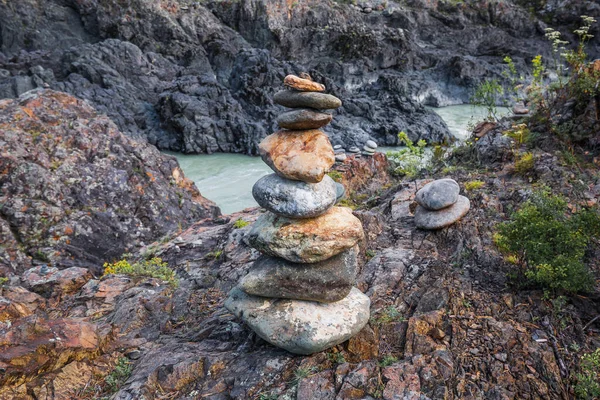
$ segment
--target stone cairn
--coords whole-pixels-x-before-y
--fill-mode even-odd
[[[323,93],[326,87],[311,80],[307,75],[300,77],[289,75],[283,80],[287,89],[276,93],[274,99],[277,104],[294,109],[280,115],[276,122],[283,129],[268,136],[260,143],[259,148],[262,159],[275,173],[262,178],[253,186],[253,197],[267,211],[256,220],[246,237],[250,245],[263,253],[254,263],[250,271],[229,294],[225,307],[244,322],[262,338],[272,344],[297,354],[312,354],[346,341],[360,331],[369,320],[370,299],[354,287],[357,271],[358,243],[364,235],[361,223],[349,208],[333,206],[344,191],[326,174],[335,162],[334,151],[327,136],[319,129],[332,121],[332,115],[322,111],[341,107],[339,98]]]
[[[448,226],[454,223],[463,217],[470,210],[470,201],[465,197],[459,194],[460,188],[457,182],[451,179],[441,179],[429,183],[419,190],[416,194],[415,200],[418,204],[414,215],[415,223],[418,228],[429,230],[437,230]]]

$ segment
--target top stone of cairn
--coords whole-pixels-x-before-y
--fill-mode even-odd
[[[284,85],[293,89],[304,92],[324,92],[326,88],[322,84],[315,82],[310,79],[298,77],[294,75],[287,75],[284,80]]]

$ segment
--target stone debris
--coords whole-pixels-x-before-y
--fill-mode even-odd
[[[335,182],[326,174],[336,161],[344,161],[347,157],[343,148],[338,145],[335,152],[328,138],[319,128],[329,123],[333,116],[319,111],[341,107],[339,98],[323,93],[325,87],[313,81],[306,75],[301,78],[289,74],[283,84],[291,89],[278,92],[274,98],[275,103],[298,110],[289,111],[279,116],[278,123],[283,130],[266,137],[259,145],[261,157],[276,173],[262,178],[253,186],[253,196],[260,205],[268,210],[255,221],[246,236],[247,242],[264,254],[254,264],[250,271],[231,292],[225,304],[226,308],[242,320],[262,338],[272,344],[297,354],[312,354],[344,342],[356,334],[367,324],[370,314],[370,299],[354,287],[357,273],[357,245],[364,237],[363,227],[350,208],[333,206],[346,194],[344,186]],[[360,150],[355,147],[349,150],[357,154]],[[367,149],[376,149],[375,142]]]

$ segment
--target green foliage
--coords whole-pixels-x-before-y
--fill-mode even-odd
[[[392,172],[396,175],[411,178],[415,177],[423,163],[424,155],[424,150],[427,144],[425,140],[420,140],[415,144],[403,130],[398,135],[399,142],[404,144],[407,146],[401,150],[395,151],[387,152],[387,157],[393,167]]]
[[[332,170],[327,173],[334,181],[341,183],[343,178],[343,176],[341,172],[334,170]]]
[[[398,310],[395,306],[389,306],[384,309],[382,313],[377,317],[373,317],[371,320],[372,325],[376,325],[377,326],[387,324],[394,322],[402,322],[406,320]]]
[[[233,226],[234,226],[235,229],[240,229],[245,227],[249,225],[249,222],[246,221],[240,218],[241,219],[236,220]]]
[[[524,124],[519,124],[513,125],[511,129],[503,132],[503,134],[509,137],[514,140],[517,145],[521,145],[529,141],[530,135],[531,133],[527,125],[523,123]]]
[[[485,183],[482,181],[478,180],[474,180],[472,181],[466,182],[464,185],[465,190],[467,191],[471,191],[479,189],[484,186]]]
[[[486,80],[478,85],[471,99],[471,103],[474,105],[482,106],[486,108],[488,113],[487,118],[489,121],[498,120],[497,113],[497,105],[504,93],[504,89],[497,79],[492,79],[490,80]]]
[[[585,252],[592,238],[600,234],[600,217],[596,211],[584,210],[570,214],[565,200],[559,197],[550,195],[544,192],[535,193],[512,217],[511,220],[498,225],[494,240],[500,250],[514,257],[518,264],[524,268],[524,273],[529,282],[549,289],[576,292],[589,290],[593,284],[592,276],[584,263]]]
[[[149,260],[145,260],[138,262],[131,263],[125,259],[112,263],[104,263],[104,275],[115,274],[122,274],[134,277],[151,277],[159,279],[166,282],[173,287],[177,288],[179,284],[178,280],[174,271],[170,268],[166,262],[163,262],[161,258],[155,257]]]
[[[293,377],[291,382],[293,385],[297,385],[301,380],[307,377],[308,377],[316,372],[316,368],[311,366],[312,367],[298,367],[294,373],[294,377]]]
[[[207,257],[210,257],[215,259],[216,260],[220,258],[223,253],[223,251],[224,250],[220,250],[222,249],[207,253]]]
[[[573,386],[578,399],[584,399],[588,400],[600,398],[600,349],[597,349],[593,352],[582,355],[580,362],[580,373],[576,374],[577,383]]]
[[[0,286],[2,286],[8,283],[9,282],[9,278],[5,277],[0,277]]]
[[[130,363],[127,358],[121,356],[118,361],[113,370],[106,376],[105,381],[109,393],[116,393],[119,389],[127,380],[130,376],[133,369]]]
[[[528,172],[532,170],[535,164],[535,160],[533,154],[530,152],[526,152],[522,154],[515,154],[515,171],[517,174],[524,175],[528,173]]]
[[[386,367],[391,365],[397,362],[398,360],[398,358],[391,355],[387,355],[379,362],[379,366],[382,367]]]
[[[377,253],[373,250],[369,249],[367,250],[366,250],[365,254],[368,259],[369,259],[373,258],[376,254]]]
[[[345,358],[341,352],[329,352],[331,353],[327,353],[327,356],[328,360],[335,364],[342,364],[346,363],[346,359]]]

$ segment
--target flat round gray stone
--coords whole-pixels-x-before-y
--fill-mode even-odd
[[[303,264],[293,263],[280,258],[266,256],[262,256],[256,261],[248,274],[241,279],[239,286],[242,290],[249,294],[266,297],[316,301],[329,303],[341,300],[348,295],[355,281],[357,272],[357,246],[326,260],[313,264]]]
[[[451,179],[440,179],[426,184],[422,189],[417,192],[415,199],[416,202],[423,207],[429,210],[440,210],[450,206],[457,201],[459,194],[460,188],[457,182]]]
[[[292,130],[303,130],[316,129],[325,126],[333,119],[331,114],[317,112],[312,110],[304,109],[300,109],[282,113],[277,119],[278,125],[282,128]]]
[[[368,140],[365,144],[365,145],[374,149],[376,149],[378,146],[376,142],[372,140]]]
[[[437,230],[448,226],[454,223],[463,217],[470,210],[470,202],[465,196],[459,196],[457,202],[451,206],[437,211],[428,210],[421,206],[417,206],[414,217],[416,226],[419,228],[429,230]]]
[[[278,91],[274,96],[274,103],[291,108],[299,108],[328,109],[334,109],[339,108],[342,104],[341,100],[334,96],[316,92],[300,92],[288,90]]]
[[[228,298],[225,302],[225,307],[237,317],[241,319],[259,336],[268,342],[292,353],[306,355],[322,351],[338,344],[342,343],[358,333],[368,322],[370,315],[370,299],[356,288],[352,288],[349,294],[342,300],[331,303],[323,303],[300,300],[274,299],[249,295],[236,287],[230,293]]]
[[[335,160],[339,162],[342,162],[346,160],[347,159],[347,155],[344,153],[340,153],[335,155]]]
[[[360,149],[357,147],[354,146],[350,147],[348,151],[352,153],[356,153],[360,152]]]
[[[252,194],[257,203],[264,208],[278,215],[291,218],[310,218],[318,216],[327,211],[336,201],[336,195],[337,189],[335,181],[327,175],[324,176],[322,181],[318,183],[309,183],[298,181],[294,181],[280,177],[276,174],[270,174],[259,179],[253,187]]]

